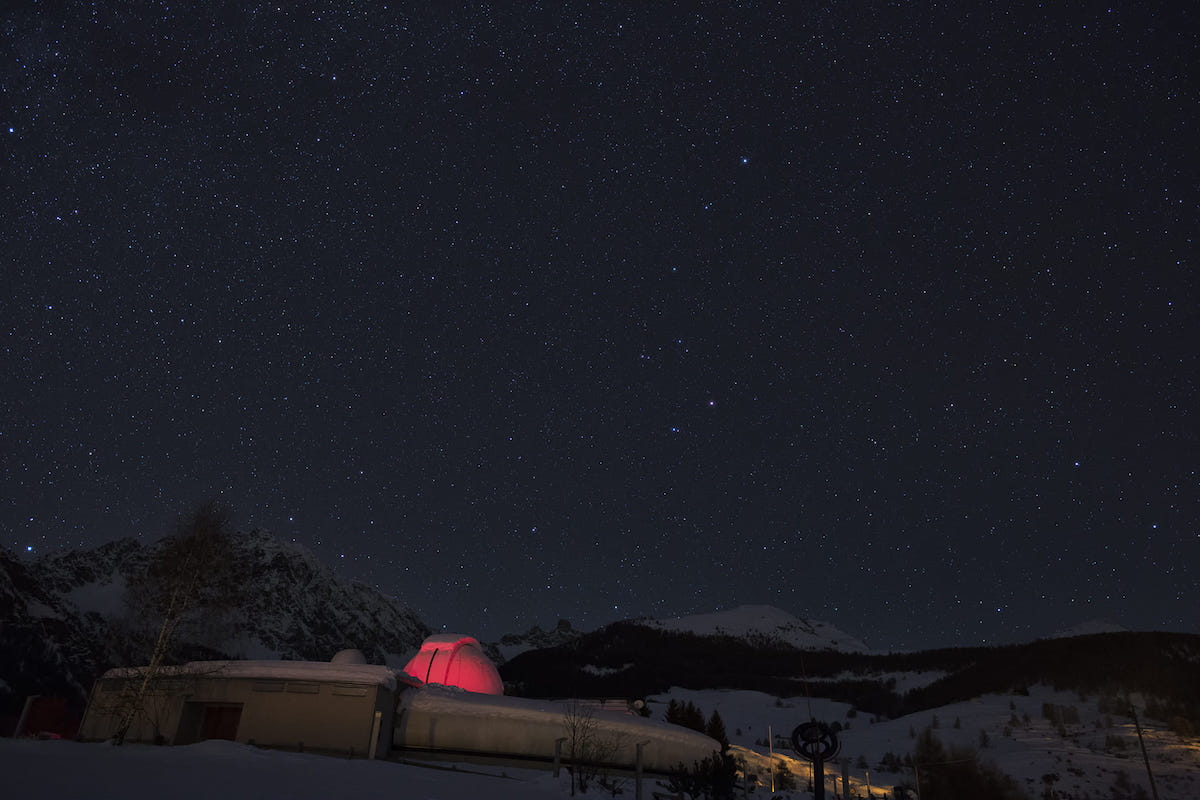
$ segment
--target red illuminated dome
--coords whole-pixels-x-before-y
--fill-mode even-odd
[[[493,695],[503,695],[503,684],[495,667],[483,652],[477,640],[471,637],[452,634],[442,634],[429,637],[423,643],[419,651],[410,661],[404,670],[407,674],[427,683],[458,687],[468,691]]]

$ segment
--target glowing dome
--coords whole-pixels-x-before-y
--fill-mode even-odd
[[[495,667],[485,654],[475,638],[453,634],[442,634],[429,637],[423,643],[419,651],[409,662],[404,670],[408,674],[426,683],[457,687],[472,692],[494,695],[503,695],[503,684]]]

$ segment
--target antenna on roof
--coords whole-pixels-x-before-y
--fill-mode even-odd
[[[807,703],[807,706],[810,720],[815,719],[812,709],[811,701],[812,699],[807,680],[806,672],[803,655],[801,652],[800,661],[802,682]]]

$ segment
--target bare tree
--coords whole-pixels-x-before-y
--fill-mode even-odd
[[[121,737],[123,742],[135,725],[143,732],[142,739],[158,744],[167,742],[169,738],[168,724],[177,725],[180,699],[197,692],[203,680],[219,676],[225,668],[217,662],[197,669],[188,669],[178,666],[160,666],[153,675],[148,675],[148,667],[125,668],[120,675],[103,679],[94,694],[88,713],[117,718],[120,725],[127,725]]]
[[[618,786],[609,779],[609,769],[621,749],[624,740],[620,734],[612,731],[605,731],[596,716],[596,708],[594,704],[578,700],[571,700],[564,706],[563,725],[567,746],[567,756],[571,766],[571,796],[575,795],[577,788],[580,793],[585,793],[594,780],[615,794]]]
[[[122,743],[136,719],[145,714],[147,691],[154,683],[167,663],[181,626],[192,621],[202,611],[210,616],[240,605],[244,592],[241,570],[234,553],[228,510],[210,501],[182,519],[174,536],[165,539],[141,579],[131,588],[135,603],[148,618],[160,620],[148,665],[138,670],[138,676],[122,694],[123,712],[113,740],[118,744]]]
[[[597,724],[594,707],[577,700],[570,700],[564,708],[563,717],[564,732],[567,741],[568,759],[571,765],[571,796],[575,796],[577,788],[580,792],[586,792],[587,779],[582,773],[585,754],[590,750],[592,740],[596,733]]]

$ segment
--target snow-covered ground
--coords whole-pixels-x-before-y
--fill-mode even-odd
[[[128,745],[118,748],[106,744],[0,739],[0,773],[3,777],[3,797],[104,800],[144,800],[166,798],[177,800],[270,800],[274,798],[297,800],[347,798],[362,800],[464,800],[468,798],[489,798],[493,800],[534,800],[566,797],[570,788],[565,772],[556,781],[549,771],[464,767],[456,770],[262,750],[226,741],[210,741],[179,747]]]
[[[879,798],[895,784],[912,781],[911,772],[891,773],[877,768],[887,752],[902,758],[913,750],[915,734],[936,723],[936,734],[945,744],[970,747],[1017,779],[1031,799],[1043,796],[1043,776],[1054,775],[1057,796],[1110,798],[1117,782],[1149,788],[1132,720],[1114,715],[1110,720],[1097,709],[1097,699],[1035,686],[1028,695],[991,695],[890,721],[875,721],[866,713],[831,700],[775,697],[752,691],[692,691],[677,688],[649,700],[654,718],[662,719],[669,699],[694,703],[707,716],[719,710],[736,755],[744,759],[765,785],[750,797],[770,797],[771,763],[768,730],[774,741],[775,764],[782,760],[799,780],[800,790],[775,795],[790,800],[808,800],[809,763],[793,757],[786,742],[795,726],[812,718],[842,725],[840,762],[829,766],[828,797],[833,797],[832,774],[841,774],[841,761],[847,762],[853,792],[865,798],[869,779],[873,796]],[[3,797],[82,798],[137,800],[144,798],[320,798],[341,797],[428,800],[479,798],[506,800],[569,797],[570,784],[565,771],[557,780],[546,770],[466,764],[413,765],[269,751],[218,740],[182,747],[128,746],[117,748],[102,744],[0,739],[0,772]],[[1200,741],[1184,741],[1157,723],[1142,721],[1160,800],[1195,800],[1200,797]],[[1080,721],[1059,727],[1041,715],[1044,703],[1075,709]],[[632,781],[625,782],[625,797],[633,797]],[[646,798],[657,787],[646,784]],[[606,796],[594,790],[585,796]]]
[[[1057,631],[1049,638],[1068,638],[1079,636],[1118,632],[1128,632],[1129,629],[1117,623],[1108,620],[1094,619],[1079,623],[1069,628]]]
[[[787,742],[796,726],[813,718],[842,726],[839,762],[828,771],[841,775],[841,761],[846,761],[853,790],[866,797],[868,779],[877,798],[899,783],[913,783],[913,772],[891,773],[876,769],[889,751],[902,759],[913,750],[916,735],[930,725],[944,745],[975,748],[981,760],[995,763],[1002,771],[1014,777],[1031,798],[1042,798],[1045,787],[1042,776],[1057,775],[1054,787],[1059,796],[1109,798],[1121,772],[1126,774],[1130,785],[1144,787],[1149,798],[1149,783],[1132,719],[1114,715],[1110,718],[1098,711],[1096,697],[1081,699],[1077,694],[1033,686],[1028,695],[990,695],[889,721],[874,721],[869,713],[851,710],[851,705],[828,700],[782,699],[751,691],[694,691],[677,688],[649,700],[654,715],[664,714],[669,699],[694,703],[707,717],[718,710],[731,742],[746,749],[740,753],[768,780],[768,728],[774,741],[774,753],[805,786],[811,771],[808,762],[793,757]],[[1160,800],[1197,800],[1200,796],[1200,740],[1184,741],[1159,723],[1142,719],[1142,726]],[[1045,702],[1077,710],[1080,722],[1064,725],[1065,737],[1042,713]],[[808,798],[807,792],[793,793],[792,798]],[[920,682],[899,677],[898,684]]]
[[[892,691],[899,695],[903,694],[914,689],[926,687],[946,676],[947,672],[939,670],[904,672],[893,671],[857,672],[845,671],[833,676],[832,681],[874,680],[884,684],[889,684]]]

